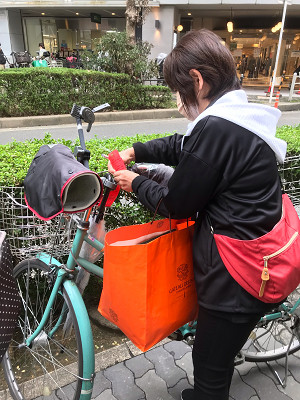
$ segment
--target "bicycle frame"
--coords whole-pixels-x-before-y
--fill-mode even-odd
[[[86,400],[90,399],[92,393],[95,370],[94,358],[95,360],[93,337],[89,317],[84,302],[77,286],[74,280],[74,273],[76,269],[76,265],[80,265],[89,272],[99,277],[103,277],[103,268],[100,267],[78,256],[80,252],[83,242],[85,241],[99,251],[103,250],[104,245],[96,239],[88,235],[89,220],[90,210],[85,213],[84,219],[78,223],[77,230],[71,250],[67,261],[66,266],[50,255],[46,253],[39,253],[37,256],[38,259],[53,268],[58,269],[57,277],[41,321],[37,328],[25,341],[24,346],[30,346],[42,331],[50,315],[51,310],[56,297],[58,295],[62,285],[70,298],[72,304],[73,304],[81,336],[86,339],[82,342],[84,359],[83,366],[83,376],[79,378],[83,381],[80,400]],[[61,322],[61,317],[52,330],[48,335],[53,335]]]
[[[57,271],[56,278],[47,304],[40,323],[38,326],[25,341],[21,346],[25,346],[30,347],[34,341],[42,332],[50,316],[52,307],[57,296],[61,294],[65,291],[73,306],[81,338],[85,338],[82,342],[83,354],[83,375],[79,377],[82,382],[82,387],[80,396],[80,400],[88,400],[91,398],[95,373],[95,358],[93,338],[89,316],[86,307],[74,278],[79,267],[83,268],[88,272],[98,277],[103,278],[103,268],[102,268],[80,256],[80,252],[84,242],[87,243],[94,249],[101,252],[104,248],[104,244],[95,238],[89,235],[89,219],[93,208],[89,208],[85,213],[83,218],[77,222],[77,228],[75,236],[66,264],[63,264],[51,255],[41,252],[35,257],[50,267],[53,271]],[[262,317],[259,323],[262,324],[281,318],[290,318],[300,305],[300,297],[295,304],[290,307],[283,303],[280,310]],[[81,120],[77,118],[77,127],[80,139],[82,160],[85,165],[88,165],[85,152],[86,150],[84,142]],[[189,323],[179,329],[184,339],[195,335],[196,323]],[[63,320],[67,306],[65,303],[56,324],[48,334],[49,337],[53,336]],[[100,209],[104,209],[107,197],[112,187],[107,185],[105,191],[101,204]]]
[[[281,306],[281,311],[275,312],[268,314],[261,318],[257,325],[264,324],[278,319],[279,318],[284,318],[284,317],[288,318],[295,313],[296,309],[300,306],[300,297],[293,306],[292,308],[287,307],[284,303]],[[188,323],[183,326],[177,330],[181,333],[182,338],[188,341],[193,337],[195,336],[197,324],[195,320],[194,322]]]
[[[74,276],[78,266],[83,268],[90,273],[103,279],[103,269],[91,262],[79,256],[83,243],[86,242],[95,249],[99,251],[103,250],[104,244],[88,234],[89,224],[89,219],[92,207],[85,212],[83,219],[77,222],[77,228],[74,240],[65,266],[51,255],[43,252],[39,253],[36,258],[49,266],[52,270],[57,269],[58,271],[52,291],[40,323],[33,333],[27,338],[22,346],[31,346],[33,342],[41,333],[50,315],[52,307],[57,296],[62,290],[62,286],[69,297],[74,309],[81,337],[85,337],[82,342],[83,352],[83,372],[81,377],[82,385],[80,400],[89,400],[91,397],[95,372],[95,358],[93,338],[90,321],[86,307],[79,290],[74,280]],[[85,146],[83,132],[80,118],[76,118],[78,132],[83,153],[82,163],[88,167],[88,162],[85,156],[86,147]],[[49,334],[49,336],[53,336],[61,322],[67,306],[65,304],[56,324]],[[104,205],[111,187],[106,187],[106,192],[103,197],[102,204]]]

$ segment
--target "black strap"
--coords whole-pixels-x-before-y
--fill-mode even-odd
[[[154,213],[153,220],[152,218],[151,224],[153,223],[157,213],[160,205],[164,198],[162,196],[158,203]],[[172,226],[171,217],[169,213],[169,223],[170,233],[172,230]],[[187,226],[187,227],[189,226],[188,223],[188,218],[186,218]]]
[[[163,200],[163,196],[162,196],[159,201],[156,207],[153,218],[152,217],[151,225],[154,222],[156,215],[158,211],[160,205]],[[171,217],[169,213],[169,228],[171,233],[172,228],[171,221]]]
[[[278,170],[278,174],[281,187],[283,195],[285,193],[285,189],[282,181],[282,178],[279,171]]]
[[[210,217],[208,213],[206,213],[207,219],[211,229],[211,233],[214,234],[214,231]]]

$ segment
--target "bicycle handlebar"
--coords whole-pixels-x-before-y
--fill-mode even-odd
[[[111,106],[107,103],[105,103],[96,107],[92,109],[88,107],[79,106],[74,103],[72,109],[70,113],[76,120],[77,125],[77,129],[81,147],[75,147],[75,155],[78,161],[88,168],[89,166],[90,152],[86,148],[84,134],[82,126],[82,120],[87,123],[88,123],[87,132],[89,132],[95,120],[95,113]]]

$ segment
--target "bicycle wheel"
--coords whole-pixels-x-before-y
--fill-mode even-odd
[[[66,399],[78,399],[81,391],[82,380],[78,378],[82,375],[83,364],[82,357],[82,346],[78,326],[73,307],[67,294],[64,289],[57,296],[45,327],[29,347],[23,345],[26,339],[35,329],[41,320],[53,286],[56,275],[49,266],[36,259],[21,261],[14,269],[13,273],[17,283],[22,302],[21,310],[16,330],[7,352],[2,362],[6,380],[13,398],[17,400],[48,397],[52,394],[55,398]],[[70,324],[66,324],[67,319]]]
[[[288,312],[284,312],[281,317],[271,321],[263,322],[259,322],[256,327],[251,333],[242,350],[246,361],[257,362],[264,362],[276,360],[285,357],[287,353],[292,354],[300,349],[300,345],[299,341],[293,332],[294,319],[290,316]],[[300,287],[298,287],[288,298],[285,304],[290,308],[300,298]],[[281,311],[284,309],[281,306],[273,312]]]

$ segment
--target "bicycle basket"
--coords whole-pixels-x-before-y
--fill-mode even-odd
[[[287,157],[283,165],[279,165],[279,171],[281,178],[284,190],[289,196],[294,205],[297,212],[300,217],[300,155],[297,156]]]
[[[25,63],[31,63],[32,59],[31,55],[26,51],[24,52],[20,52],[14,53],[16,61],[18,64]]]
[[[5,230],[7,234],[6,238],[10,245],[13,256],[19,259],[35,255],[42,251],[46,251],[55,257],[58,258],[69,254],[70,247],[76,231],[76,225],[73,219],[68,215],[63,214],[49,221],[43,221],[37,218],[28,208],[25,203],[24,196],[24,187],[1,187],[0,196],[0,210],[1,230]]]

